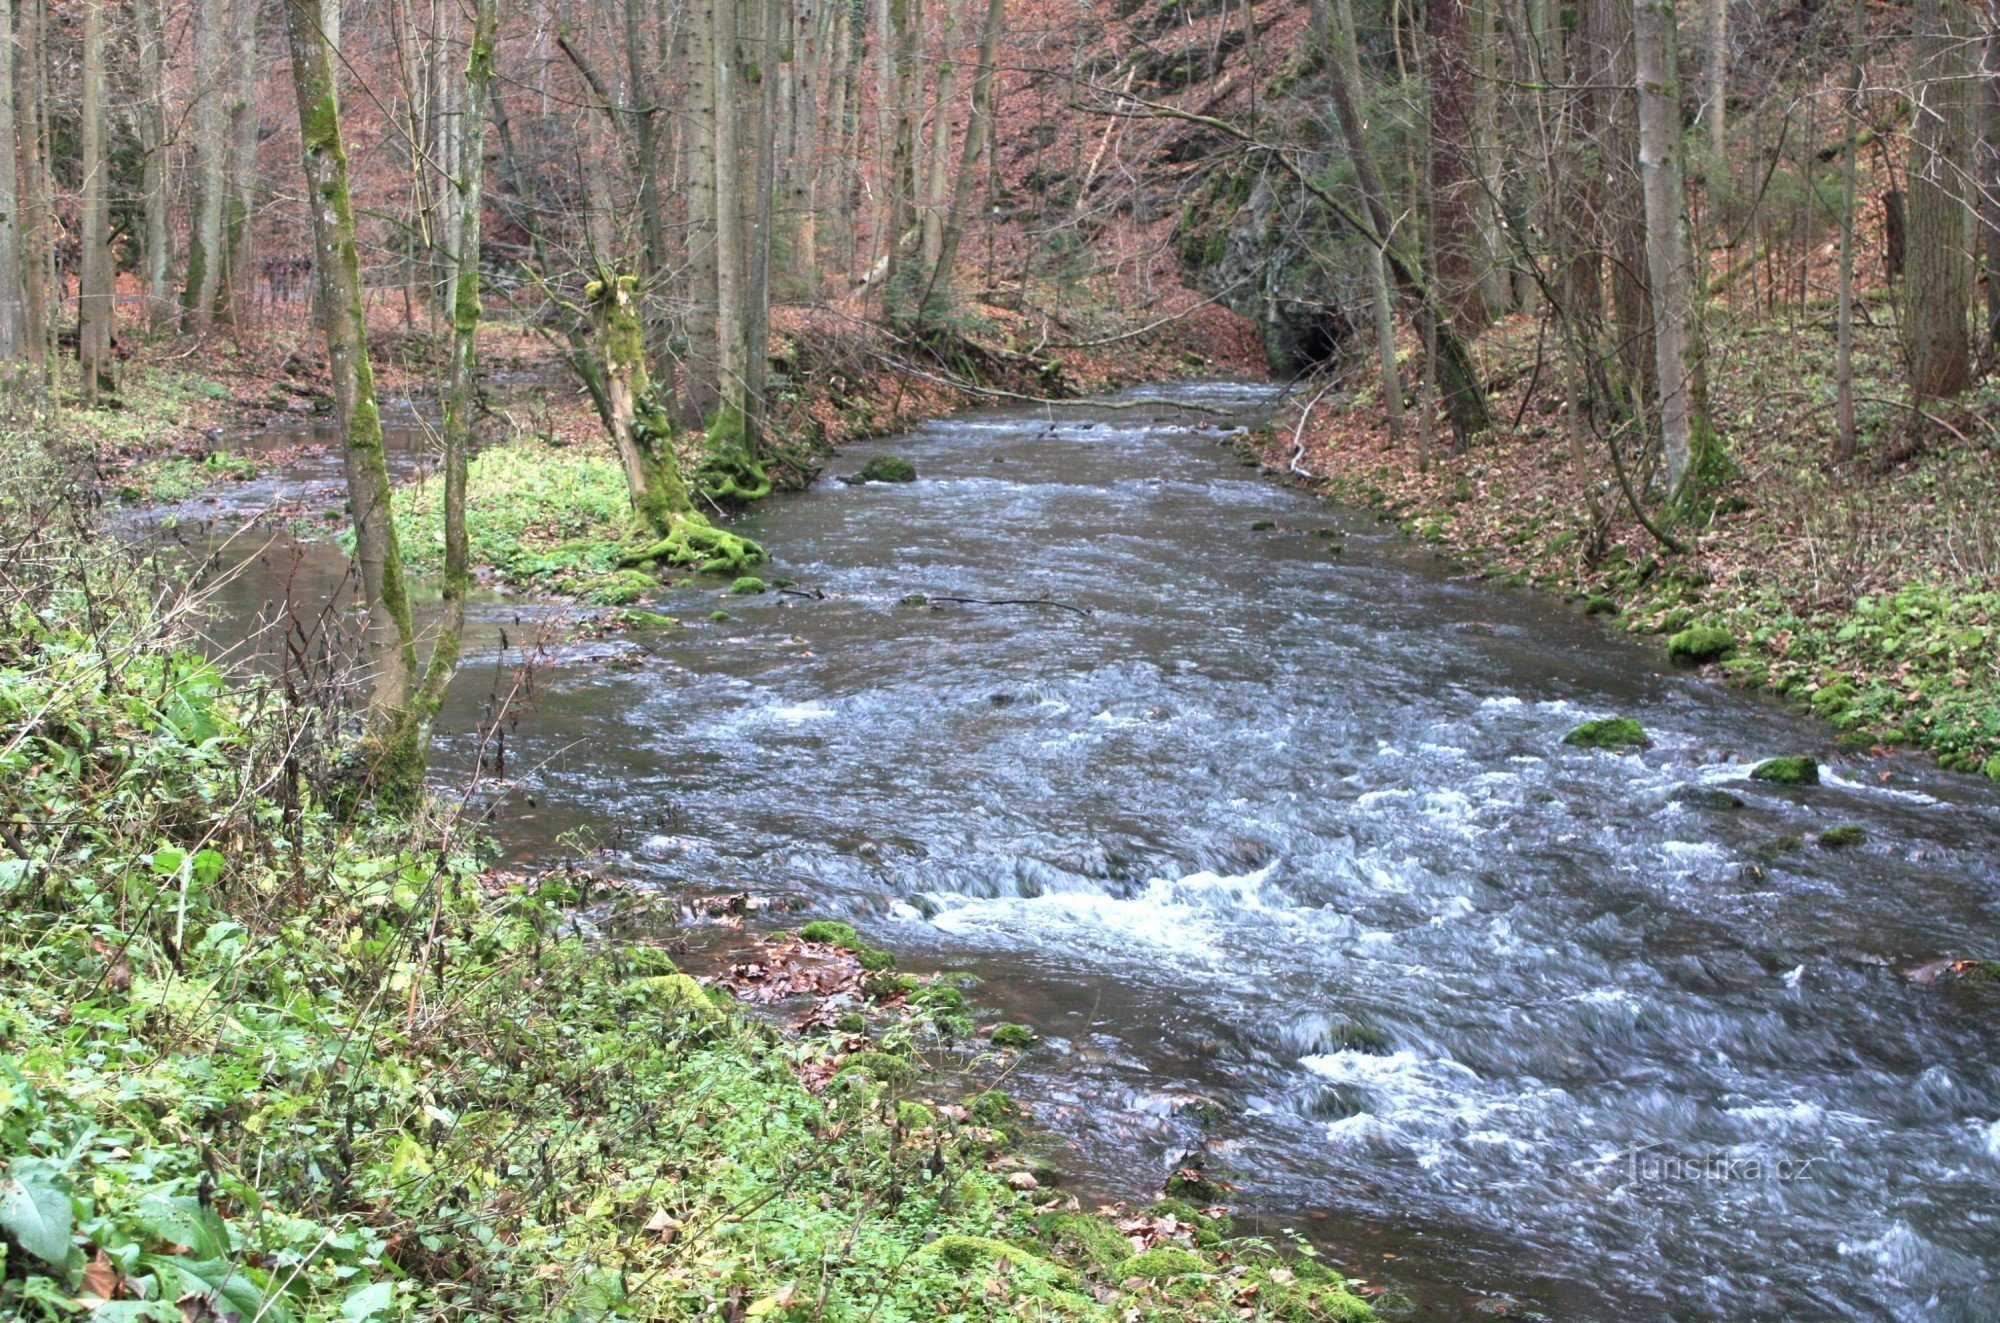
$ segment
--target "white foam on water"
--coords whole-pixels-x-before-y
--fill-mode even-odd
[[[1521,697],[1510,695],[1487,697],[1480,702],[1479,709],[1484,710],[1516,709],[1525,706],[1525,702]]]
[[[930,921],[940,931],[970,938],[996,937],[1011,944],[1025,937],[1039,941],[1210,958],[1223,953],[1222,937],[1239,929],[1245,915],[1259,916],[1268,924],[1303,925],[1308,917],[1284,900],[1272,900],[1264,887],[1276,863],[1244,875],[1221,875],[1203,870],[1174,879],[1150,878],[1138,894],[1124,898],[1097,891],[1051,891],[1032,897],[1008,896],[981,899],[948,892],[931,896],[938,909]]]
[[[1985,1146],[1987,1154],[1996,1160],[2000,1160],[2000,1120],[1996,1120],[1988,1125],[1985,1132]]]
[[[835,708],[818,700],[809,700],[801,703],[771,705],[761,709],[762,714],[772,720],[795,725],[807,722],[828,719],[836,715]]]

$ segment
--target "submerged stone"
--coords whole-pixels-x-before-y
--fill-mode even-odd
[[[878,454],[869,458],[858,472],[844,479],[847,483],[856,485],[874,482],[912,482],[918,476],[914,463],[898,455]]]
[[[1819,766],[1814,758],[1803,756],[1780,756],[1760,762],[1750,772],[1750,779],[1785,785],[1816,785],[1820,782]]]
[[[1642,747],[1648,743],[1643,727],[1636,719],[1619,717],[1596,719],[1579,724],[1565,736],[1563,742],[1577,747],[1614,749]]]
[[[1668,641],[1668,656],[1678,664],[1701,665],[1719,660],[1735,651],[1737,645],[1735,637],[1729,630],[1714,626],[1694,625],[1673,634]]]
[[[1742,809],[1746,802],[1735,794],[1712,787],[1691,786],[1678,788],[1669,794],[1669,801],[1699,808],[1726,810]]]
[[[1817,838],[1820,847],[1831,849],[1839,849],[1865,842],[1868,835],[1866,828],[1859,824],[1849,823],[1835,826],[1822,831]]]

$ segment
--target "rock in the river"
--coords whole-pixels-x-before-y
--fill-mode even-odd
[[[1672,635],[1668,642],[1669,657],[1678,664],[1699,665],[1719,660],[1734,652],[1737,646],[1735,637],[1729,630],[1710,625],[1694,625]]]
[[[1580,747],[1614,749],[1644,747],[1648,742],[1643,726],[1633,718],[1615,717],[1587,721],[1575,727],[1564,738],[1563,743]]]
[[[844,479],[848,484],[861,484],[875,482],[913,482],[917,476],[916,468],[910,460],[899,456],[884,454],[877,454],[869,458],[857,473]]]
[[[1803,756],[1780,756],[1760,762],[1750,772],[1751,779],[1785,785],[1818,785],[1820,780],[1819,766],[1814,758]]]
[[[1829,849],[1839,849],[1865,842],[1867,838],[1866,828],[1859,824],[1847,823],[1832,827],[1820,832],[1817,838],[1819,846]]]

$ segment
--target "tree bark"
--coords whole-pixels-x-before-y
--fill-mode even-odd
[[[195,23],[195,118],[196,195],[191,218],[182,308],[183,330],[206,331],[212,324],[220,269],[225,261],[223,232],[230,153],[227,137],[228,109],[224,99],[227,85],[223,49],[227,15],[227,0],[200,0]]]
[[[1836,369],[1837,460],[1844,462],[1854,458],[1857,438],[1854,408],[1853,351],[1855,214],[1858,203],[1858,159],[1857,126],[1863,82],[1862,43],[1865,32],[1865,0],[1852,0],[1848,81],[1843,101],[1845,120],[1840,223]],[[1989,265],[1989,284],[1994,280],[1994,269]]]
[[[452,355],[443,416],[444,560],[441,586],[442,619],[411,716],[428,726],[437,711],[457,664],[464,631],[466,598],[471,587],[466,511],[469,445],[476,402],[476,338],[482,311],[480,284],[486,95],[493,76],[497,0],[477,0],[472,35],[463,77],[462,119],[457,134],[458,153],[452,182],[456,200],[454,247],[456,263],[452,309]],[[427,728],[415,737],[423,748],[429,745]]]
[[[1333,105],[1370,221],[1380,237],[1392,230],[1385,190],[1360,111],[1361,78],[1350,0],[1320,0],[1319,22],[1327,52],[1327,77]],[[1403,425],[1403,383],[1398,364],[1386,261],[1380,242],[1371,243],[1368,264],[1372,316],[1385,414],[1392,439],[1401,440]]]
[[[1434,0],[1428,7],[1430,90],[1430,185],[1433,212],[1431,222],[1438,295],[1460,333],[1470,336],[1486,326],[1487,319],[1480,284],[1480,241],[1478,219],[1481,186],[1474,147],[1475,94],[1471,39],[1471,0]]]
[[[715,55],[714,177],[719,411],[740,418],[743,410],[745,377],[744,331],[745,249],[744,238],[745,200],[742,194],[740,131],[744,114],[742,6],[747,0],[715,0]]]
[[[347,167],[322,0],[284,0],[301,137],[303,167],[315,255],[321,281],[321,302],[333,395],[343,440],[343,461],[354,529],[370,670],[368,788],[379,796],[404,800],[420,790],[422,766],[412,749],[383,745],[383,739],[404,728],[417,676],[411,611],[392,513],[392,500],[367,337]]]
[[[6,364],[6,379],[12,380],[13,368],[26,354],[27,330],[15,146],[13,5],[10,0],[0,0],[0,154],[0,216],[0,364]]]
[[[80,131],[83,179],[81,195],[78,354],[85,396],[93,401],[116,390],[111,354],[114,301],[109,242],[108,177],[110,163],[106,150],[106,86],[103,0],[84,0],[82,99]]]
[[[1906,346],[1912,388],[1920,398],[1950,397],[1963,391],[1971,382],[1970,308],[1974,268],[1969,248],[1967,183],[1972,167],[1972,119],[1967,91],[1972,72],[1968,53],[1972,36],[1963,0],[1920,0],[1915,9],[1912,49],[1915,105],[1908,175],[1907,223],[1908,227]]]
[[[26,349],[29,360],[42,365],[45,386],[53,390],[56,378],[56,356],[53,350],[54,329],[50,303],[54,296],[52,227],[55,215],[48,145],[46,62],[42,57],[47,21],[45,0],[21,0],[16,84],[19,112],[17,126],[22,197],[23,304],[25,315]]]
[[[1986,342],[1988,349],[2000,349],[2000,12],[1995,12],[1992,0],[1988,0],[1979,101],[1981,124],[1978,145],[1979,214],[1983,240],[1987,310]],[[1850,140],[1846,150],[1850,159],[1857,149]]]
[[[1692,294],[1686,218],[1674,0],[1636,0],[1634,35],[1639,111],[1640,169],[1645,203],[1647,268],[1651,292],[1656,368],[1659,385],[1659,422],[1670,500],[1679,498],[1689,478],[1695,417],[1692,370],[1696,346],[1691,324]]]
[[[918,57],[922,22],[921,0],[888,0],[889,34],[892,56],[894,99],[889,157],[883,185],[889,201],[883,264],[884,311],[892,321],[913,310],[900,305],[908,291],[901,290],[903,265],[902,251],[904,236],[910,229],[915,206],[915,119],[921,79]]]
[[[766,421],[766,396],[769,366],[769,294],[778,147],[772,129],[777,107],[778,78],[775,72],[778,39],[788,28],[789,7],[784,0],[761,0],[759,72],[751,137],[756,146],[754,187],[751,198],[743,314],[743,395],[742,438],[745,455],[754,463],[762,454]]]
[[[225,211],[225,267],[218,289],[218,313],[240,327],[255,283],[252,268],[253,226],[257,195],[257,151],[262,129],[256,100],[261,71],[258,59],[258,0],[235,0],[235,37],[234,98],[229,110],[231,155]]]
[[[140,147],[144,157],[142,193],[141,281],[146,295],[148,329],[155,335],[171,332],[175,315],[171,287],[172,232],[170,226],[170,199],[168,179],[164,7],[160,0],[134,0],[135,41],[142,99],[137,114]]]
[[[1727,76],[1729,64],[1729,0],[1704,0],[1704,16],[1702,88],[1702,115],[1706,156],[1702,173],[1712,189],[1727,180]]]
[[[928,178],[922,226],[921,249],[925,266],[934,271],[941,251],[950,169],[952,102],[956,92],[956,69],[947,52],[941,54],[934,88],[932,125],[928,156]],[[1079,195],[1079,207],[1084,199]]]
[[[988,0],[981,36],[970,111],[958,171],[929,284],[917,316],[928,317],[935,299],[950,297],[953,276],[981,156],[992,129],[996,56],[1005,25],[1005,0]]]
[[[689,10],[690,30],[687,46],[688,121],[686,167],[688,199],[687,258],[689,277],[689,345],[682,398],[682,425],[693,431],[721,405],[721,358],[718,340],[719,306],[717,248],[716,119],[721,107],[717,94],[717,0],[692,0]]]

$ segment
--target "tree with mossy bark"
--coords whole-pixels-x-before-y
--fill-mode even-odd
[[[766,559],[757,543],[714,527],[694,506],[675,449],[678,433],[668,407],[657,397],[647,371],[643,332],[637,309],[636,278],[605,271],[585,288],[586,298],[595,324],[611,434],[630,493],[636,524],[633,544],[620,559],[626,566],[662,564],[736,573]]]

